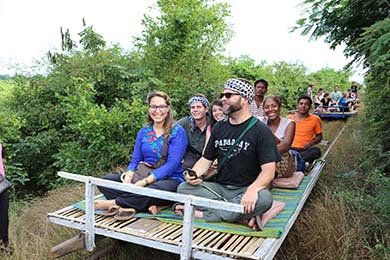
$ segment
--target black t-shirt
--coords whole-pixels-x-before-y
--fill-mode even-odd
[[[322,98],[324,99],[321,99],[321,102],[323,106],[328,107],[330,105],[331,99],[326,98]]]
[[[261,171],[261,165],[271,162],[276,162],[280,160],[280,155],[277,149],[274,136],[268,127],[263,123],[259,121],[243,136],[240,142],[233,150],[229,157],[224,163],[217,176],[217,182],[225,185],[244,186],[248,186],[255,181]],[[211,136],[206,148],[203,156],[208,160],[212,161],[217,158],[220,163],[224,156],[235,141],[246,128],[251,120],[251,118],[238,125],[234,125],[230,124],[228,119],[223,120],[215,124],[212,130]]]
[[[353,93],[357,93],[357,86],[356,85],[352,85],[350,88],[351,92]]]

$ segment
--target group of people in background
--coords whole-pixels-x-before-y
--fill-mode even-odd
[[[306,94],[314,100],[314,108],[316,112],[350,112],[355,111],[358,105],[359,100],[358,95],[358,88],[355,82],[352,82],[351,86],[347,92],[341,92],[338,85],[334,85],[334,90],[331,92],[324,92],[324,88],[319,88],[314,96],[314,83],[309,83]]]
[[[296,157],[297,171],[305,169],[307,163],[311,163],[321,155],[320,149],[314,146],[322,140],[321,120],[316,116],[309,113],[313,100],[308,96],[301,96],[297,102],[297,112],[287,118],[281,117],[282,104],[280,98],[274,95],[265,96],[269,83],[263,79],[257,80],[254,85],[243,79],[230,79],[225,83],[223,92],[211,104],[204,94],[195,94],[188,101],[190,115],[173,123],[172,110],[169,97],[164,92],[151,92],[147,98],[148,104],[147,124],[138,132],[131,161],[125,173],[116,173],[103,176],[103,178],[114,181],[131,183],[129,178],[141,163],[155,164],[161,157],[164,138],[168,138],[168,148],[167,159],[164,165],[150,172],[146,178],[135,183],[135,185],[199,196],[241,204],[245,206],[245,213],[239,213],[203,208],[196,208],[195,216],[210,221],[221,221],[245,223],[255,230],[260,229],[259,216],[272,206],[272,197],[270,192],[271,182],[275,177],[275,168],[283,153],[290,152]],[[171,206],[172,202],[104,187],[98,187],[108,200],[95,201],[95,209],[108,210],[113,207],[130,208],[140,211],[148,211],[155,215],[163,208]],[[173,204],[173,210],[179,215],[184,214],[184,204]]]

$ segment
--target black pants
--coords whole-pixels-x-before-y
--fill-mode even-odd
[[[312,163],[315,159],[317,159],[321,157],[321,150],[317,147],[311,147],[307,149],[301,148],[291,148],[291,149],[299,152],[303,160],[306,162]]]
[[[8,214],[9,204],[9,196],[8,191],[4,191],[4,192],[0,194],[0,239],[1,239],[3,243],[8,243],[8,234],[9,218]]]
[[[158,198],[149,197],[113,189],[105,187],[98,186],[99,191],[104,194],[107,200],[115,199],[116,204],[124,208],[134,208],[139,211],[148,211],[148,208],[152,205],[163,206],[173,204],[173,202],[165,200]],[[163,179],[155,182],[146,187],[160,190],[176,192],[177,188],[180,183],[178,180],[167,179]],[[121,174],[116,173],[114,174],[109,174],[102,177],[104,179],[114,181],[121,182],[120,178]]]

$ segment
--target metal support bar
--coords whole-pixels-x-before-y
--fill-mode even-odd
[[[58,176],[74,180],[84,182],[90,181],[92,184],[105,187],[114,189],[146,196],[150,197],[159,198],[172,201],[178,202],[185,203],[189,195],[181,194],[174,192],[153,189],[146,187],[141,187],[113,181],[106,180],[99,178],[74,174],[65,172],[58,172]],[[216,209],[221,210],[226,210],[234,212],[244,213],[244,206],[239,204],[208,199],[206,198],[193,196],[192,201],[192,205],[196,206]]]
[[[244,213],[244,207],[243,205],[215,200],[172,192],[153,189],[145,187],[140,187],[123,183],[106,180],[89,176],[85,176],[64,172],[58,172],[58,176],[86,183],[86,189],[85,193],[86,201],[86,220],[85,224],[86,244],[86,249],[91,252],[94,248],[95,230],[94,205],[94,186],[97,185],[141,195],[179,202],[185,204],[183,222],[183,234],[181,254],[181,259],[189,260],[192,256],[192,243],[195,212],[195,206],[199,207],[203,207],[229,211],[234,212]]]
[[[192,249],[193,228],[194,224],[195,214],[195,209],[193,205],[192,204],[192,196],[189,196],[186,201],[185,204],[184,212],[183,225],[183,236],[182,243],[181,260],[187,260],[191,259]]]
[[[85,191],[86,205],[86,220],[85,233],[86,235],[85,240],[85,244],[86,248],[89,252],[93,251],[95,244],[94,245],[95,235],[95,228],[94,207],[94,186],[90,180],[89,180],[85,183],[86,185]]]

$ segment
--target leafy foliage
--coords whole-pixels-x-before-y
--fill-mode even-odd
[[[141,37],[136,39],[136,43],[142,54],[142,64],[150,70],[153,75],[164,83],[159,89],[166,92],[171,96],[176,107],[180,108],[184,106],[189,97],[194,93],[200,92],[215,97],[215,87],[220,82],[225,80],[227,76],[224,72],[223,67],[218,60],[218,56],[221,52],[225,43],[230,39],[231,32],[224,19],[230,15],[227,4],[219,3],[211,3],[215,1],[195,0],[185,0],[181,1],[171,0],[157,0],[159,11],[158,17],[145,16],[142,22],[145,28]],[[188,110],[177,110],[178,117],[187,115]]]
[[[390,2],[382,0],[370,0],[366,1],[360,0],[345,0],[341,1],[333,0],[322,1],[318,0],[307,0],[303,3],[311,6],[304,11],[307,16],[297,22],[297,28],[303,29],[302,34],[311,34],[312,39],[324,36],[327,42],[334,48],[342,43],[346,43],[345,54],[352,57],[354,61],[361,60],[368,69],[365,101],[366,109],[364,120],[364,131],[367,138],[367,155],[361,162],[364,172],[371,173],[365,175],[364,183],[366,188],[362,192],[361,199],[356,204],[365,208],[371,215],[376,217],[365,222],[372,228],[369,236],[373,241],[375,236],[382,234],[386,238],[386,233],[389,215],[382,210],[388,210],[388,199],[390,162],[390,139],[388,129],[390,123],[389,104],[388,100],[390,96],[390,21],[389,16]],[[379,245],[386,245],[387,241],[384,237]]]
[[[303,13],[305,17],[297,21],[297,26],[293,29],[302,29],[302,34],[306,35],[310,34],[311,38],[317,39],[325,35],[325,41],[330,44],[330,48],[334,49],[345,42],[346,46],[344,53],[350,57],[354,57],[354,60],[364,57],[367,53],[361,49],[355,49],[356,42],[361,36],[365,29],[377,22],[386,19],[389,15],[389,3],[385,0],[305,0],[302,5],[308,6]]]

